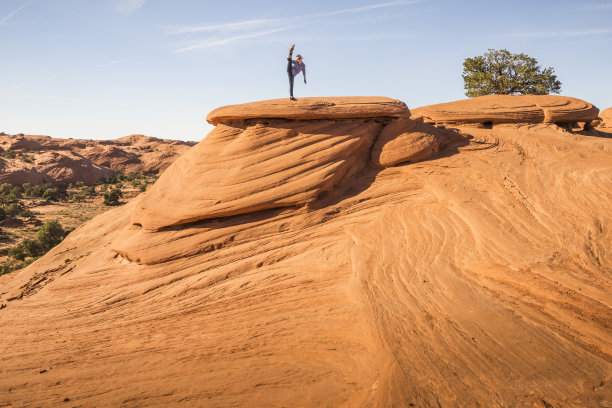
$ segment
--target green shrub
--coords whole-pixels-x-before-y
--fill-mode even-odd
[[[58,221],[52,220],[44,223],[40,228],[36,235],[36,239],[44,252],[45,253],[57,245],[64,239],[67,234]]]
[[[29,155],[25,154],[22,154],[21,156],[21,160],[27,163],[33,163],[35,159],[34,156]]]
[[[38,231],[34,239],[25,239],[20,243],[8,249],[8,255],[9,257],[19,261],[23,261],[27,258],[31,258],[36,259],[43,255],[63,240],[69,231],[63,229],[60,223],[55,220],[44,222]]]
[[[0,221],[6,219],[7,215],[5,209],[2,207],[0,207]]]
[[[47,187],[40,185],[32,185],[29,183],[24,183],[22,187],[23,187],[24,195],[27,197],[42,197],[45,191],[48,187]]]
[[[115,206],[120,204],[119,199],[123,196],[121,190],[117,188],[112,188],[104,193],[103,198],[104,196],[104,204],[108,206]]]
[[[17,155],[15,151],[9,150],[7,150],[0,153],[0,156],[6,158],[16,158]]]
[[[92,197],[96,195],[96,191],[95,186],[84,186],[81,188],[81,192],[83,195]]]
[[[18,215],[21,217],[26,218],[31,218],[29,219],[35,218],[36,214],[32,211],[27,209],[23,209]]]
[[[52,201],[59,201],[61,194],[60,190],[56,187],[51,187],[53,188],[47,188],[42,195],[42,198]]]
[[[5,206],[4,209],[6,215],[11,217],[15,217],[17,216],[24,210],[20,202],[15,202]]]

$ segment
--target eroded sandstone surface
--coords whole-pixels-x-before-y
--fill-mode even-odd
[[[0,135],[0,152],[6,152],[0,160],[0,183],[21,184],[27,182],[33,184],[51,183],[56,184],[67,184],[77,182],[88,184],[96,184],[113,175],[115,171],[157,173],[163,171],[181,154],[190,148],[195,143],[161,139],[140,135],[132,135],[113,140],[60,139],[47,136],[18,134],[20,135]]]
[[[66,240],[44,257],[16,275],[0,277],[0,402],[17,406],[57,406],[67,399],[80,406],[307,406],[443,406],[599,407],[612,402],[612,247],[612,139],[596,131],[575,133],[551,123],[501,123],[490,129],[458,125],[441,129],[418,121],[396,110],[343,118],[285,118],[280,114],[292,108],[289,101],[275,112],[267,101],[268,116],[222,119],[210,135],[174,163],[142,198],[97,217],[70,234]]]
[[[555,95],[489,95],[479,97],[421,107],[413,111],[413,117],[422,117],[427,121],[442,124],[457,124],[478,123],[482,124],[513,123],[562,123],[589,122],[598,118],[599,109],[588,102],[575,98]]]
[[[612,128],[612,108],[607,108],[601,112],[599,116],[602,120],[602,124],[603,126],[608,128]]]

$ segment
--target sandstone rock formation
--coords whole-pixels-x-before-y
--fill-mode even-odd
[[[19,159],[0,159],[0,183],[23,184],[23,183],[40,184],[48,183],[57,184],[66,184],[81,181],[87,184],[95,184],[100,182],[107,178],[112,177],[115,173],[108,168],[103,167],[77,154],[67,151],[50,151],[36,155],[36,159],[31,163],[23,161]]]
[[[348,407],[471,406],[585,407],[606,405],[612,398],[612,246],[612,139],[571,133],[547,124],[505,124],[488,129],[457,125],[455,130],[438,130],[400,115],[342,119],[286,119],[271,111],[268,118],[230,119],[172,165],[144,197],[89,221],[43,258],[17,274],[0,277],[0,402],[17,406],[57,406],[66,399],[78,406],[344,406]],[[397,167],[393,163],[424,158],[428,159]],[[256,206],[285,200],[287,206]],[[199,179],[215,182],[216,190]]]
[[[604,110],[600,113],[599,117],[601,118],[603,127],[612,128],[612,107]]]
[[[427,121],[439,124],[462,124],[473,123],[486,124],[509,123],[562,123],[589,122],[597,118],[599,110],[590,103],[575,98],[553,95],[490,95],[416,108],[413,112],[413,118],[422,117]]]
[[[0,139],[0,151],[10,151],[28,155],[31,159],[26,161],[21,157],[3,157],[1,167],[0,182],[19,184],[26,182],[36,184],[49,183],[64,184],[79,181],[89,184],[100,182],[114,173],[112,170],[158,173],[168,167],[176,157],[191,147],[194,143],[160,139],[139,135],[131,135],[120,139],[96,141],[92,140],[60,139],[35,135],[2,135]]]
[[[346,97],[342,98],[324,97],[317,98],[302,98],[287,105],[286,99],[276,99],[247,104],[225,106],[214,110],[208,114],[207,121],[214,125],[221,123],[230,123],[236,121],[244,121],[250,119],[273,119],[278,118],[302,120],[321,119],[349,119],[356,118],[361,119],[381,117],[409,117],[410,113],[407,107],[403,102],[383,97]]]
[[[208,114],[208,121],[219,125],[203,141],[180,158],[165,173],[138,205],[132,221],[146,229],[159,229],[206,219],[230,216],[280,207],[300,206],[315,200],[319,194],[329,190],[342,179],[348,178],[367,165],[372,145],[383,128],[382,140],[386,143],[398,137],[403,132],[412,135],[417,127],[420,135],[429,135],[431,139],[423,139],[416,152],[393,149],[394,153],[384,152],[382,161],[373,157],[382,166],[423,158],[436,151],[447,138],[439,136],[440,131],[430,125],[420,124],[416,126],[409,118],[410,112],[402,102],[386,98],[302,98],[294,104],[288,104],[286,100],[274,100],[219,108]],[[402,117],[386,126],[390,120]],[[403,138],[396,143],[406,144]]]

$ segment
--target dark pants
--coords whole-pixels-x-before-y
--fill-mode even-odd
[[[288,61],[287,66],[287,70],[289,81],[290,97],[293,97],[293,93],[294,77],[292,71],[292,58],[290,57],[287,58]]]

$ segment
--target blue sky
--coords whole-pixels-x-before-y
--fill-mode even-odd
[[[602,109],[612,106],[612,1],[492,0],[485,1],[415,0],[294,1],[96,0],[0,0],[0,131],[76,138],[111,139],[134,133],[172,139],[201,140],[211,128],[204,120],[207,113],[218,106],[289,96],[285,67],[287,48],[294,41],[306,64],[308,84],[296,81],[295,97],[369,95],[386,96],[404,100],[410,108],[465,98],[461,76],[463,59],[484,53],[489,48],[505,48],[515,53],[523,52],[537,59],[543,67],[553,66],[562,84],[562,94],[587,100]]]

